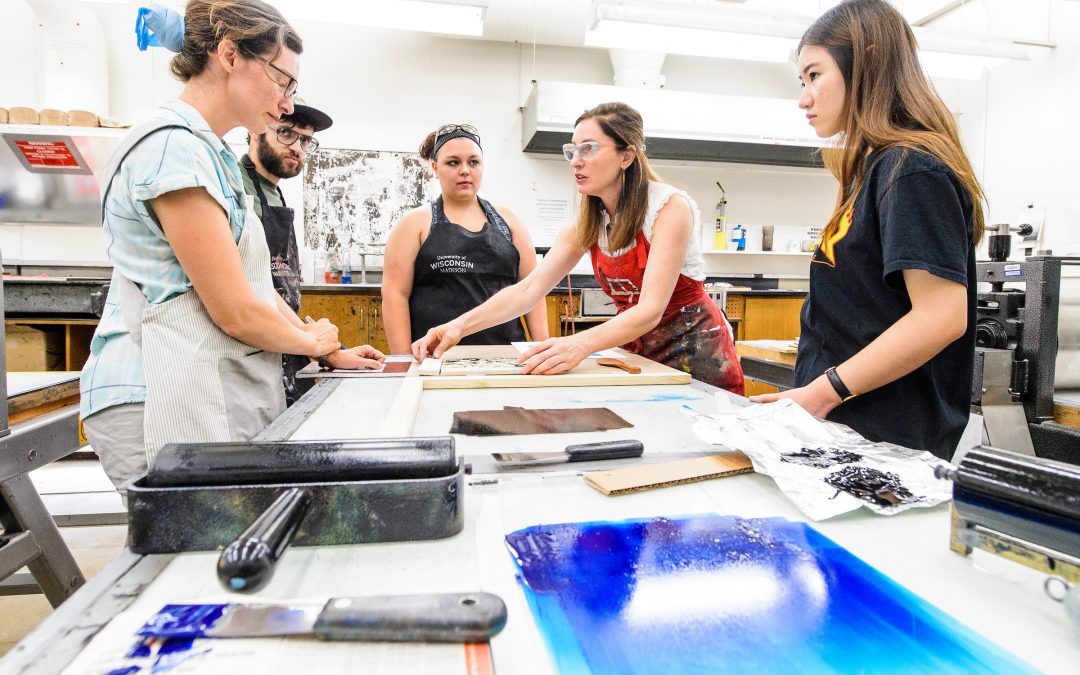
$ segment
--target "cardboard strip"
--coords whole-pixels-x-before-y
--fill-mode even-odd
[[[750,460],[741,451],[673,462],[630,467],[621,469],[586,473],[583,477],[589,485],[609,496],[623,494],[648,489],[675,485],[752,472],[753,468]]]

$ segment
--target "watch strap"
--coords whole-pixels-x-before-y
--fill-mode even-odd
[[[834,390],[841,400],[841,402],[845,402],[857,395],[852,393],[844,383],[836,371],[836,367],[834,366],[825,371],[826,376]]]

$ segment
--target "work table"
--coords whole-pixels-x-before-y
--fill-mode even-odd
[[[563,469],[538,473],[505,473],[466,476],[464,532],[444,540],[328,547],[290,547],[270,584],[254,596],[254,600],[321,599],[331,596],[485,590],[502,596],[509,609],[508,627],[491,642],[496,669],[502,675],[554,672],[554,664],[522,592],[504,538],[507,533],[537,524],[713,513],[746,517],[782,517],[801,522],[805,519],[767,476],[749,474],[608,498],[586,485],[576,472]],[[1059,605],[1042,594],[1042,574],[979,552],[966,558],[949,551],[949,507],[944,505],[883,518],[863,510],[812,525],[874,567],[983,636],[1047,672],[1068,672],[1080,659],[1080,640]],[[170,601],[215,601],[225,596],[215,577],[216,552],[139,556],[126,551],[0,662],[4,672],[54,672],[70,664],[72,672],[92,672],[96,658],[128,648],[139,625]],[[456,436],[458,452],[467,462],[493,451],[536,451],[558,449],[572,443],[633,437],[644,441],[647,455],[714,451],[694,435],[682,406],[711,413],[717,389],[696,382],[689,385],[426,390],[421,398],[412,436],[446,435],[453,411],[519,405],[535,408],[604,405],[636,426],[627,430],[574,434],[486,437]],[[263,433],[266,438],[323,439],[371,436],[384,425],[403,378],[325,380]],[[440,672],[460,672],[461,646],[324,643],[305,640],[261,640],[243,664],[249,672],[325,671],[330,665],[368,672],[419,672],[423,660]],[[739,406],[746,401],[720,391]],[[83,644],[100,631],[99,637],[84,650]]]

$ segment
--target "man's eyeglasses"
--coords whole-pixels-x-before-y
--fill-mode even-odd
[[[257,56],[255,58],[264,64],[267,77],[273,82],[282,88],[283,94],[285,98],[292,98],[296,95],[298,87],[298,81],[287,72],[272,63],[268,60]],[[270,73],[270,69],[272,69],[285,78],[284,84],[279,78],[275,77]]]
[[[464,132],[476,138],[477,142],[479,142],[479,132],[474,126],[466,124],[448,124],[440,127],[436,133],[436,140],[441,137],[451,134],[459,130]]]
[[[278,141],[285,146],[290,146],[299,140],[301,148],[309,154],[315,152],[319,146],[319,141],[312,136],[301,134],[291,127],[282,126],[274,129]]]
[[[576,154],[583,160],[589,160],[596,156],[602,144],[596,141],[587,141],[579,144],[567,143],[562,146],[563,154],[566,160],[572,162]]]

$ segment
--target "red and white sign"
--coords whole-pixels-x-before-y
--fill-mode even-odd
[[[16,140],[15,144],[25,157],[27,163],[32,167],[55,168],[80,168],[80,163],[66,142],[62,141],[43,141],[22,139]]]

